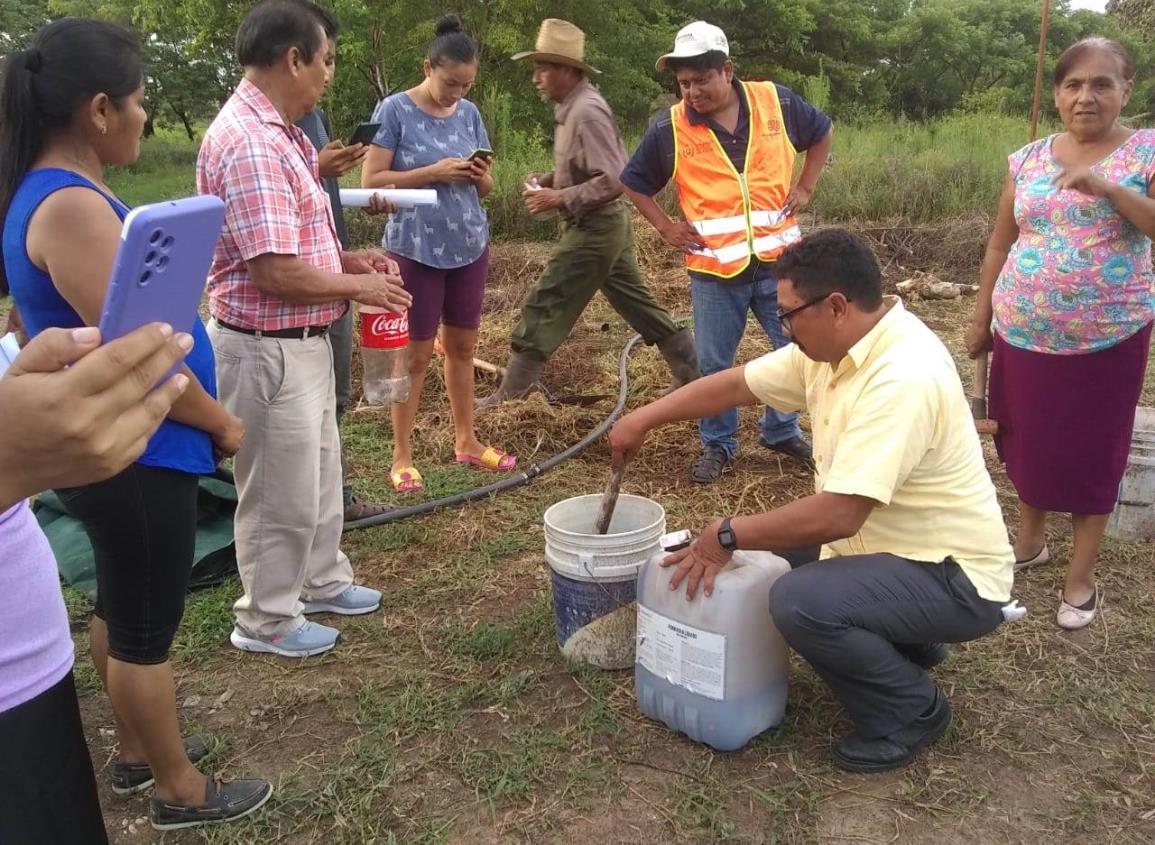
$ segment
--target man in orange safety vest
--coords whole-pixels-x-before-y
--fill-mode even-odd
[[[673,70],[682,99],[655,119],[620,177],[626,193],[668,244],[684,253],[690,279],[699,370],[704,376],[731,368],[751,310],[776,347],[788,344],[779,319],[774,261],[785,248],[802,238],[796,214],[809,202],[833,143],[831,119],[791,90],[771,82],[744,82],[735,77],[727,39],[721,28],[699,20],[678,31],[673,51],[659,58],[657,68]],[[691,469],[691,478],[698,483],[714,482],[734,458],[737,448],[737,411],[699,420],[702,452]],[[767,407],[761,423],[760,444],[771,450],[812,464],[811,447],[799,429],[796,414],[783,414]],[[676,186],[684,221],[672,221],[653,198],[672,179]],[[793,181],[796,153],[806,153],[799,180]]]

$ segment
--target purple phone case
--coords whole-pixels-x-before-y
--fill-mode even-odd
[[[124,221],[120,243],[100,319],[102,342],[108,342],[151,322],[167,322],[178,332],[190,332],[195,323],[216,244],[224,224],[225,210],[223,202],[215,196],[198,196],[185,199],[142,206],[131,211]]]

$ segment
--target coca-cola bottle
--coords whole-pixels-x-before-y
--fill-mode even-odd
[[[409,342],[408,312],[390,313],[379,307],[361,305],[360,309],[362,378],[363,394],[365,401],[371,404],[385,404],[405,402],[409,396],[410,386],[408,346]]]

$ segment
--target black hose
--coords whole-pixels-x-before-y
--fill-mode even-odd
[[[388,524],[456,505],[474,501],[521,486],[582,452],[603,436],[622,413],[627,400],[628,386],[627,364],[630,353],[642,338],[638,333],[626,343],[619,356],[619,393],[617,403],[609,415],[594,429],[581,440],[540,463],[533,464],[520,472],[494,483],[450,496],[407,507],[392,510],[380,515],[346,523],[343,530],[348,531]]]

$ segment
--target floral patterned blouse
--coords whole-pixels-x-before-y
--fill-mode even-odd
[[[1009,344],[1025,350],[1068,355],[1099,351],[1129,338],[1155,318],[1155,276],[1152,271],[1151,240],[1121,215],[1109,201],[1072,190],[1058,190],[1052,181],[1062,169],[1052,154],[1053,135],[1022,148],[1008,158],[1015,187],[1014,213],[1020,232],[997,281],[993,296],[994,328]],[[1094,171],[1108,180],[1145,194],[1155,175],[1155,129],[1137,131],[1117,149],[1093,166]]]

